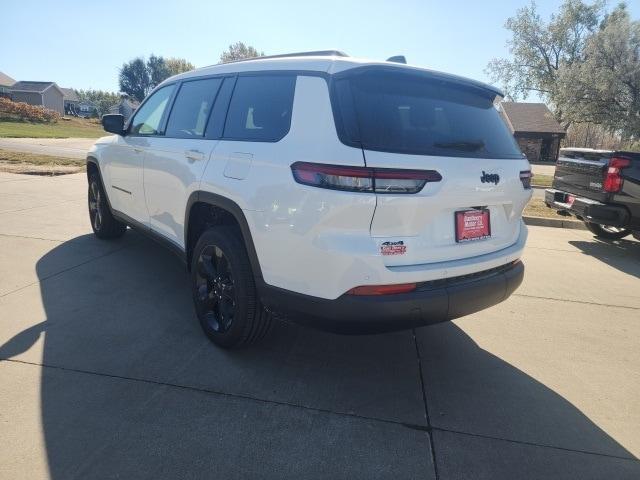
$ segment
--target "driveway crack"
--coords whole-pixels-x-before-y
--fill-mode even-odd
[[[610,304],[586,301],[570,299],[557,298],[553,297],[531,295],[516,293],[511,295],[513,296],[536,299],[545,300],[549,300],[554,301],[576,303],[581,304],[598,306],[614,308],[618,308],[634,310],[640,310],[640,308],[638,307]]]
[[[427,426],[426,430],[429,436],[430,452],[432,462],[434,470],[435,479],[438,480],[439,478],[438,468],[436,458],[433,432],[429,414],[428,405],[425,388],[421,357],[415,329],[415,327],[412,332],[417,357],[419,378],[423,399],[424,409]]]
[[[413,424],[387,419],[366,416],[348,412],[342,412],[321,408],[281,401],[260,398],[245,394],[229,393],[213,389],[177,384],[165,381],[130,377],[119,375],[54,365],[49,365],[23,360],[0,357],[0,362],[14,363],[75,373],[148,384],[225,397],[254,402],[287,407],[350,418],[399,426],[428,433],[430,438],[431,452],[435,470],[435,453],[432,435],[433,431],[450,433],[531,446],[612,458],[636,462],[640,462],[635,458],[577,449],[499,437],[438,427]],[[425,412],[427,412],[427,405],[425,401]],[[437,470],[435,478],[439,478]],[[424,386],[422,380],[423,390],[424,395]]]

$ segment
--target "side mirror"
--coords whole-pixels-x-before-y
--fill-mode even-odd
[[[102,118],[102,124],[105,131],[119,135],[124,135],[124,116],[120,114],[105,114]]]

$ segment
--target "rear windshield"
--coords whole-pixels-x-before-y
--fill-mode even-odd
[[[333,94],[337,115],[336,119],[341,140],[348,145],[361,146],[365,149],[397,153],[487,158],[510,158],[521,159],[522,155],[518,146],[493,103],[494,95],[479,88],[456,84],[418,74],[371,70],[335,80]]]

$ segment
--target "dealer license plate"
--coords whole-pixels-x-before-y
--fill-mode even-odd
[[[491,237],[490,218],[490,213],[488,209],[475,209],[455,212],[455,218],[456,242],[460,243],[485,239]]]

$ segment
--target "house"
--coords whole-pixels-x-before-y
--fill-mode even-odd
[[[566,135],[565,129],[557,122],[552,113],[544,103],[501,102],[500,107],[501,113],[523,152],[530,162],[544,161],[549,162],[555,162],[558,157],[561,139]]]
[[[122,114],[126,122],[139,106],[139,102],[130,99],[125,96],[122,96],[120,102],[110,107],[109,108],[107,113],[114,114]]]
[[[80,101],[77,106],[77,115],[84,118],[93,117],[91,116],[97,115],[97,106],[93,102],[87,101]]]
[[[31,81],[18,81],[11,88],[11,97],[14,102],[24,102],[33,105],[43,106],[45,108],[56,111],[62,115],[64,114],[64,92],[53,82]]]
[[[10,97],[10,88],[15,82],[15,80],[2,72],[0,72],[0,97]]]
[[[66,115],[78,115],[78,104],[81,102],[75,90],[71,88],[59,88],[62,90],[64,97],[63,96],[64,106],[64,111]]]

